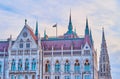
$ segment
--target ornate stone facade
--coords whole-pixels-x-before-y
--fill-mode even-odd
[[[16,39],[17,40],[12,40],[12,37],[9,38],[8,41],[1,41],[0,44],[0,48],[1,54],[0,52],[1,57],[0,62],[0,71],[2,72],[0,75],[0,79],[98,79],[98,74],[99,74],[99,79],[112,79],[110,78],[104,78],[101,76],[100,75],[103,73],[99,71],[99,73],[98,72],[97,53],[94,48],[94,44],[91,31],[89,28],[88,23],[88,19],[86,19],[86,24],[84,37],[79,37],[75,31],[73,31],[73,27],[71,19],[71,14],[69,18],[68,30],[64,35],[55,37],[48,37],[48,36],[45,31],[43,39],[42,37],[41,39],[39,34],[38,27],[38,22],[36,22],[36,30],[34,34],[33,31],[27,23],[27,20],[25,20],[25,24],[22,30]],[[109,66],[109,62],[104,69],[110,71],[107,66]],[[101,60],[103,55],[101,55],[100,60],[100,66],[103,62]],[[103,45],[103,42],[101,48],[104,49],[103,47],[106,47],[106,45]],[[103,68],[100,68],[100,70],[103,70]],[[103,49],[101,52],[102,53]]]

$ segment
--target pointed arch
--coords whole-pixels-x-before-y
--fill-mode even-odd
[[[49,74],[50,70],[50,61],[48,59],[47,62],[45,64],[45,72],[48,72]]]
[[[74,67],[74,72],[76,73],[80,72],[80,64],[78,58],[75,62]]]
[[[32,70],[36,70],[36,61],[33,57],[32,64]]]
[[[87,59],[86,58],[84,65],[84,71],[90,71],[90,61]]]
[[[26,41],[26,42],[30,42],[30,41],[29,37]]]
[[[12,71],[15,71],[16,69],[16,63],[15,59],[12,59],[11,68]]]
[[[20,39],[20,42],[23,42],[23,39]]]
[[[60,72],[60,64],[58,60],[56,60],[55,65],[55,72]]]
[[[21,71],[22,69],[22,61],[23,60],[19,59],[18,64],[18,71]]]
[[[65,73],[69,73],[70,71],[70,64],[68,60],[66,60],[64,67],[64,69]]]
[[[27,58],[25,61],[25,70],[29,70],[29,60]]]

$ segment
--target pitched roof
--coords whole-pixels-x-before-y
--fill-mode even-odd
[[[36,43],[37,43],[37,38],[34,33],[32,28],[26,24],[25,25],[25,26],[28,30],[30,33],[30,34]]]
[[[4,52],[4,49],[6,53],[8,51],[9,41],[0,41],[0,52]]]

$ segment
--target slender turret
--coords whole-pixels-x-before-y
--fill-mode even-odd
[[[109,55],[108,54],[106,42],[104,33],[104,29],[102,29],[102,39],[101,50],[100,54],[99,67],[99,79],[112,79],[111,74],[110,64],[109,59]]]

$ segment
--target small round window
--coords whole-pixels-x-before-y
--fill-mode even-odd
[[[23,37],[27,37],[27,32],[24,32],[23,35]]]

